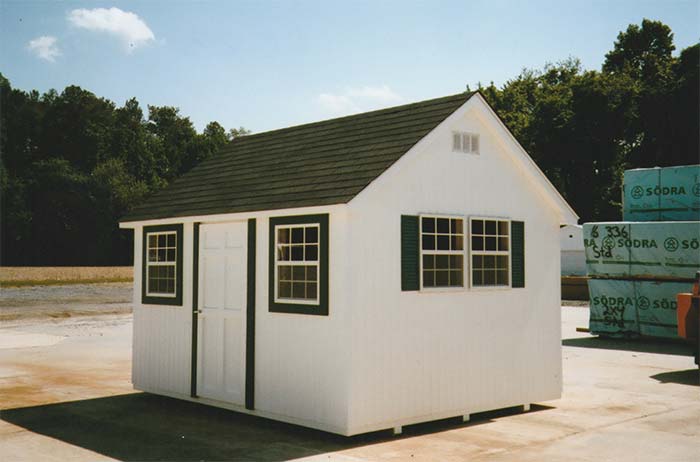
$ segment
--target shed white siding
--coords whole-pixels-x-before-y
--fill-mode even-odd
[[[273,211],[261,213],[223,215],[167,220],[155,220],[145,224],[184,223],[183,236],[183,306],[143,305],[141,299],[142,224],[134,228],[134,321],[132,379],[135,389],[190,400],[192,338],[192,306],[193,222],[220,223],[256,218],[256,347],[255,370],[255,413],[273,418],[340,433],[347,433],[348,398],[350,353],[349,308],[349,268],[345,263],[348,258],[347,214],[345,205]],[[269,217],[313,214],[329,213],[329,265],[332,269],[329,275],[329,316],[316,316],[268,312]],[[201,401],[246,412],[245,408],[207,400]]]
[[[352,354],[350,433],[359,433],[404,424],[558,398],[561,392],[559,251],[558,244],[559,217],[552,208],[544,206],[541,194],[515,164],[515,153],[500,142],[492,122],[479,116],[478,108],[459,117],[450,118],[350,204],[352,252],[348,264],[353,270],[352,331]],[[472,288],[438,291],[402,292],[400,276],[400,214],[417,215],[423,213],[470,216],[502,217],[525,221],[525,289]],[[452,152],[452,130],[480,133],[481,155]]]

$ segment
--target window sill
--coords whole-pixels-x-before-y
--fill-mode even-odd
[[[451,293],[458,293],[467,291],[467,287],[442,287],[440,288],[422,288],[417,292],[420,294],[430,294]]]

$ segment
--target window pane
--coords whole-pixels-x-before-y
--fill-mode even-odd
[[[157,261],[157,250],[153,249],[150,249],[148,252],[148,260],[149,262],[153,262]]]
[[[290,242],[290,232],[289,228],[279,228],[278,231],[278,242],[279,244],[288,243]]]
[[[507,285],[509,284],[508,277],[508,271],[506,270],[500,270],[498,271],[497,272],[497,284],[500,285]]]
[[[314,226],[310,227],[305,228],[305,241],[307,244],[310,243],[317,243],[318,241],[318,228]]]
[[[304,246],[302,245],[295,245],[291,246],[291,260],[294,261],[303,261],[304,255]],[[294,241],[294,237],[292,234],[292,238]]]
[[[308,261],[317,261],[318,259],[318,244],[314,244],[310,245],[306,245],[305,248],[305,260]]]
[[[473,268],[478,269],[482,268],[483,266],[483,257],[480,255],[475,255],[471,257],[473,261],[472,264]]]
[[[483,285],[483,271],[479,270],[474,270],[473,273],[473,277],[472,284],[475,286],[479,286]]]
[[[496,260],[495,261],[495,256],[491,255],[484,255],[483,258],[483,268],[486,269],[494,269]]]
[[[307,289],[306,295],[308,299],[316,299],[317,297],[317,284],[315,283],[308,283],[306,286],[306,291]]]
[[[422,232],[427,233],[434,233],[435,231],[435,219],[433,218],[427,217],[423,217],[422,220]]]
[[[449,271],[444,270],[446,271],[436,271],[435,274],[435,286],[438,287],[445,287],[449,285]]]
[[[497,249],[497,238],[495,237],[486,237],[485,240],[485,250],[490,251],[496,251]]]
[[[477,135],[472,135],[471,138],[471,152],[474,153],[479,153],[479,136]]]
[[[438,218],[437,221],[437,232],[440,233],[449,233],[450,229],[449,219],[445,218]]]
[[[278,261],[289,261],[290,259],[290,247],[286,245],[282,246],[278,246]]]
[[[499,269],[507,269],[508,267],[508,256],[497,256],[496,262],[498,270]]]
[[[422,237],[422,246],[423,250],[435,250],[435,236],[433,235],[428,235],[424,234]]]
[[[303,281],[306,279],[305,274],[305,267],[301,266],[294,266],[292,269],[292,280],[295,281]]]
[[[167,260],[165,261],[171,262],[175,262],[176,250],[173,248],[167,250]]]
[[[456,271],[450,271],[450,286],[463,286],[463,272],[458,270]]]
[[[167,278],[166,283],[165,293],[171,294],[174,293],[174,280],[172,279],[168,279]]]
[[[448,257],[450,261],[449,260],[450,269],[460,269],[460,271],[463,267],[463,256],[461,255],[452,255]]]
[[[435,275],[434,271],[424,271],[423,274],[423,286],[426,287],[434,287],[435,285]]]
[[[499,221],[498,224],[498,234],[502,236],[506,236],[509,234],[508,229],[508,222],[506,221]]]
[[[496,221],[493,221],[489,220],[485,222],[485,234],[490,234],[494,235],[497,234],[496,223]]]
[[[509,250],[508,249],[508,237],[499,237],[498,240],[498,250],[505,251]]]
[[[293,228],[291,231],[291,242],[294,243],[303,243],[304,235],[304,228]]]
[[[435,260],[435,256],[433,255],[424,255],[423,258],[423,268],[426,269],[434,269]]]
[[[283,298],[291,298],[291,283],[287,282],[280,282],[278,288],[278,297]]]
[[[470,152],[470,135],[465,133],[464,135],[463,133],[463,152],[468,153]]]
[[[461,145],[462,137],[460,133],[453,133],[453,150],[456,151],[460,151],[461,149]]]
[[[155,248],[157,245],[157,237],[158,236],[150,234],[148,238],[148,244],[149,248]]]
[[[448,255],[436,255],[435,257],[436,261],[435,265],[436,269],[448,269],[449,267],[449,262]]]
[[[176,247],[176,245],[175,241],[176,237],[175,234],[170,234],[168,235],[167,236],[167,246],[170,247]]]
[[[476,251],[480,251],[484,250],[484,242],[483,237],[472,237],[472,250]]]
[[[452,236],[451,239],[451,250],[463,250],[463,238],[460,234],[459,236]]]
[[[484,227],[483,220],[473,220],[472,223],[472,234],[483,234]]]
[[[449,250],[450,242],[450,240],[449,235],[437,235],[437,249],[440,250]]]
[[[298,298],[303,299],[306,297],[305,292],[305,283],[301,282],[293,282],[292,285],[292,293],[291,297],[294,298]]]
[[[159,247],[157,251],[157,260],[158,262],[162,262],[166,261],[166,249],[162,248]]]
[[[495,285],[496,282],[495,277],[495,271],[487,270],[488,271],[484,271],[484,285]]]
[[[289,266],[283,265],[285,266],[278,266],[278,279],[281,281],[290,281],[291,279],[291,267]]]
[[[463,232],[463,220],[459,219],[451,219],[451,233],[456,234],[462,234]]]
[[[169,278],[174,280],[175,276],[175,266],[167,266],[166,269],[166,273],[165,277]]]
[[[307,269],[306,275],[307,281],[317,281],[317,267],[315,266],[308,266]]]

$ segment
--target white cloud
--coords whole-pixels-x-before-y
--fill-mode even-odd
[[[345,88],[342,92],[336,93],[321,93],[316,99],[318,104],[326,111],[334,115],[343,115],[361,112],[393,105],[400,103],[404,100],[401,96],[396,93],[387,85],[379,86],[367,86],[350,88]]]
[[[29,41],[27,47],[30,51],[36,54],[36,56],[47,61],[54,62],[56,57],[62,55],[57,45],[57,41],[56,37],[50,36],[41,36]]]
[[[114,35],[123,41],[128,51],[148,43],[155,40],[155,35],[145,22],[137,15],[131,12],[127,12],[115,7],[110,8],[80,9],[71,10],[68,16],[68,21],[76,27],[92,31],[105,32]]]

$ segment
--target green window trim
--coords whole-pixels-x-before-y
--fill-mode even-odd
[[[142,257],[141,300],[142,304],[161,305],[182,306],[183,292],[183,224],[173,224],[171,225],[145,226],[142,233],[143,237],[142,242]],[[148,235],[152,233],[160,233],[164,232],[176,232],[176,242],[175,297],[148,295],[148,267],[147,262],[148,254]]]
[[[401,215],[401,291],[418,291],[420,288],[420,256],[419,243],[420,237],[419,216],[407,215]]]
[[[328,316],[329,310],[329,214],[308,215],[277,217],[270,217],[269,222],[269,312],[286,313]],[[319,229],[318,248],[319,252],[318,259],[318,301],[314,303],[275,300],[277,277],[276,272],[277,244],[276,227],[286,225],[318,225]]]
[[[525,238],[524,234],[525,230],[525,223],[521,221],[511,221],[511,275],[512,280],[511,285],[512,288],[525,288]]]

